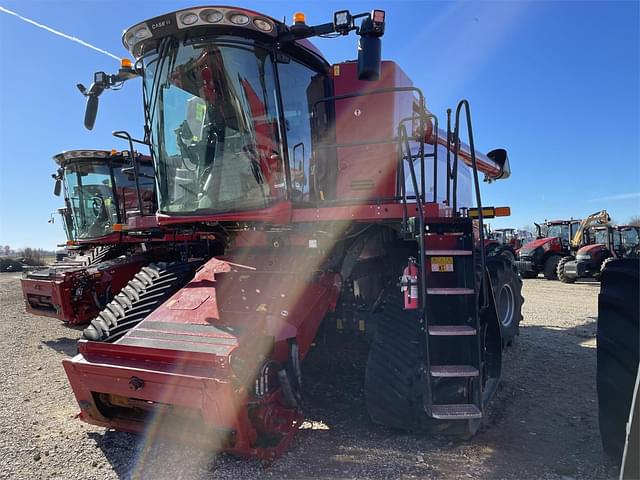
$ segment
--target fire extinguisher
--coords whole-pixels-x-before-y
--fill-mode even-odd
[[[409,257],[408,263],[403,272],[401,279],[401,291],[404,292],[404,309],[409,310],[418,308],[418,270],[415,257]]]

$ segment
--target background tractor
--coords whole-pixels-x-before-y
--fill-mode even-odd
[[[511,228],[500,228],[502,229],[489,230],[489,235],[485,243],[487,251],[487,255],[501,255],[512,261],[516,260],[518,250],[525,244],[533,240],[533,236],[530,232],[523,230],[518,230]]]
[[[569,255],[570,251],[569,240],[574,236],[580,225],[580,220],[557,220],[546,222],[541,226],[537,224],[538,232],[538,238],[523,245],[518,252],[518,259],[515,263],[520,273],[523,278],[536,278],[540,272],[547,279],[552,280],[556,278],[556,271],[557,265],[562,257]]]
[[[578,249],[574,258],[573,254],[563,258],[558,264],[557,271],[558,279],[565,283],[572,283],[581,278],[593,278],[598,280],[606,264],[616,258],[634,258],[638,256],[638,250],[640,246],[640,241],[639,237],[640,227],[628,225],[622,226],[601,225],[588,228],[585,234],[588,238],[586,245]]]
[[[589,238],[584,232],[593,225],[607,225],[610,219],[606,211],[598,211],[582,220],[556,221],[544,223],[544,232],[540,225],[536,224],[539,238],[522,246],[518,253],[519,259],[516,264],[520,273],[523,278],[535,278],[541,271],[546,279],[551,280],[557,279],[558,265],[563,258],[574,254],[583,245],[589,243]]]
[[[492,181],[510,176],[507,152],[499,148],[484,155],[475,149],[468,101],[448,113],[447,131],[439,130],[437,118],[427,110],[424,95],[394,61],[380,61],[386,13],[380,10],[354,15],[346,10],[335,12],[332,22],[310,26],[299,12],[291,25],[247,9],[220,6],[184,9],[141,22],[126,30],[122,40],[136,62],[125,61],[117,74],[96,73],[91,87],[78,87],[87,97],[85,126],[93,128],[101,92],[141,76],[147,137],[139,141],[150,143],[158,189],[158,226],[200,231],[201,241],[188,245],[180,259],[161,268],[143,267],[83,332],[78,355],[62,362],[86,423],[143,434],[152,421],[155,434],[269,462],[285,450],[302,421],[303,363],[321,326],[351,331],[372,338],[364,378],[366,407],[373,422],[405,430],[431,428],[467,436],[476,432],[500,380],[503,347],[515,337],[521,317],[521,281],[511,261],[485,255],[483,221],[508,210],[482,206],[479,173]],[[358,60],[330,65],[307,38],[338,35],[359,34]],[[463,126],[468,133],[468,144],[460,141]]]

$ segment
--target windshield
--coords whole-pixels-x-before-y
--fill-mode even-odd
[[[629,229],[625,229],[620,231],[622,242],[625,246],[630,247],[637,246],[640,242],[638,231],[635,229],[631,228]]]
[[[161,49],[164,54],[152,53],[145,57],[145,89],[152,135],[152,143],[158,178],[160,212],[225,212],[263,208],[286,197],[286,187],[280,141],[278,137],[278,116],[274,70],[269,53],[261,48],[227,44],[187,44],[180,42]]]
[[[71,217],[78,239],[97,238],[112,232],[112,224],[117,223],[116,205],[114,205],[111,175],[109,166],[103,162],[82,161],[68,164],[63,171],[67,187],[67,193],[71,210]]]
[[[597,229],[593,234],[593,243],[596,244],[608,244],[608,230],[604,229]]]
[[[549,226],[545,237],[560,237],[564,241],[569,241],[570,238],[569,225],[555,224]]]

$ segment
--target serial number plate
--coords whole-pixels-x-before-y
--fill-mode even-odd
[[[453,272],[454,270],[453,261],[453,257],[432,257],[431,262],[431,268],[432,272]]]

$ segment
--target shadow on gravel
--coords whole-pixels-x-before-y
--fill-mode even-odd
[[[136,435],[109,430],[106,430],[100,433],[96,432],[88,432],[88,437],[93,440],[98,448],[103,452],[113,471],[117,474],[118,478],[130,478],[131,469],[135,456],[134,452],[136,443]]]
[[[42,341],[43,344],[52,349],[60,353],[63,353],[69,357],[74,356],[78,353],[78,337],[75,336],[71,338],[65,337],[59,337],[59,339]]]

